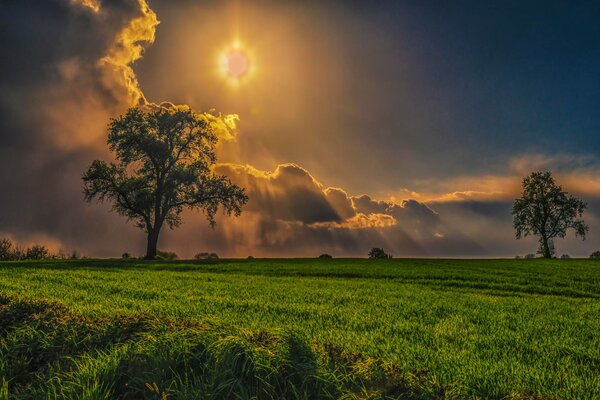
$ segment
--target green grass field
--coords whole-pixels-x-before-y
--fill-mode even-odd
[[[216,263],[94,260],[0,263],[0,398],[167,398],[171,399],[268,398],[393,398],[421,399],[462,398],[518,399],[529,398],[600,399],[600,262],[585,260],[308,260],[257,260],[227,260]]]

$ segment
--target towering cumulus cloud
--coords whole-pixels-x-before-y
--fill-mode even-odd
[[[93,158],[109,158],[105,143],[107,122],[131,106],[176,108],[184,106],[146,97],[133,65],[142,61],[145,49],[161,38],[157,33],[159,17],[145,0],[4,0],[0,4],[0,41],[2,48],[0,71],[0,236],[10,236],[24,243],[36,241],[50,245],[54,249],[77,250],[89,256],[116,256],[126,251],[140,254],[144,246],[142,234],[110,210],[110,205],[90,207],[82,201],[80,176]],[[326,252],[339,256],[364,256],[372,246],[382,247],[396,256],[505,256],[530,250],[535,244],[525,242],[515,245],[510,218],[510,200],[518,194],[519,176],[532,167],[516,160],[509,167],[510,173],[505,176],[468,177],[429,183],[429,190],[421,194],[406,190],[385,194],[386,200],[378,200],[372,195],[354,195],[339,187],[330,187],[297,164],[276,162],[266,171],[241,162],[232,152],[224,152],[216,169],[247,190],[250,200],[239,219],[218,217],[216,230],[210,230],[203,218],[193,213],[186,215],[182,229],[164,232],[161,245],[188,257],[199,251],[215,251],[228,256],[314,256]],[[215,127],[221,139],[241,148],[251,137],[236,143],[238,115],[209,112],[203,115]],[[579,171],[589,178],[579,192],[594,197],[599,186],[597,169]],[[572,184],[580,182],[565,172],[560,177]],[[590,223],[596,222],[592,213]]]

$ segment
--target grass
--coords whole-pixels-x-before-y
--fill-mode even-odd
[[[600,399],[600,262],[585,260],[413,260],[368,261],[364,260],[260,260],[256,259],[202,264],[194,262],[145,262],[130,260],[91,260],[0,263],[0,398],[158,398],[181,399],[258,398],[408,398],[413,399],[470,398],[511,399],[532,398]]]

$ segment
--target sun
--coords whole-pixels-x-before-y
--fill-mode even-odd
[[[240,78],[247,74],[250,66],[250,62],[246,53],[241,50],[237,49],[236,50],[232,50],[226,54],[224,61],[225,62],[224,67],[228,75],[233,78]]]
[[[226,47],[219,55],[219,74],[235,87],[252,75],[255,69],[255,64],[252,56],[250,50],[242,45],[237,39],[231,45]]]

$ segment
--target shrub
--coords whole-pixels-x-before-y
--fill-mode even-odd
[[[596,250],[598,251],[594,251],[589,257],[589,258],[594,259],[600,259],[600,250]]]
[[[11,240],[7,238],[0,238],[0,261],[9,261],[14,259],[13,256],[14,258],[13,244]]]
[[[126,259],[130,259],[131,257],[131,256],[128,252],[124,252],[121,257],[121,258]]]
[[[252,256],[248,256],[247,259],[250,260],[254,260],[254,257]]]
[[[194,256],[194,259],[199,260],[218,260],[219,258],[219,256],[215,253],[202,252],[200,253],[199,253]]]
[[[42,245],[33,245],[32,247],[27,249],[24,254],[23,259],[30,260],[42,260],[50,258],[50,253],[48,249],[44,246]]]
[[[569,259],[571,258],[568,254],[565,254],[561,255],[560,259]]]
[[[386,253],[383,248],[372,248],[368,254],[368,258],[371,259],[391,259],[392,255]]]
[[[174,260],[178,258],[177,254],[174,252],[168,251],[164,251],[161,250],[157,251],[156,259],[159,260],[166,260],[170,261]]]
[[[526,255],[523,257],[526,259],[534,259],[535,257],[536,256],[532,253],[530,253]]]
[[[327,254],[321,254],[321,255],[317,257],[320,259],[332,259],[333,257],[331,255]]]
[[[35,260],[41,260],[60,257],[56,255],[51,254],[47,247],[43,245],[34,245],[29,248],[25,248],[13,243],[9,238],[0,238],[0,261]]]

